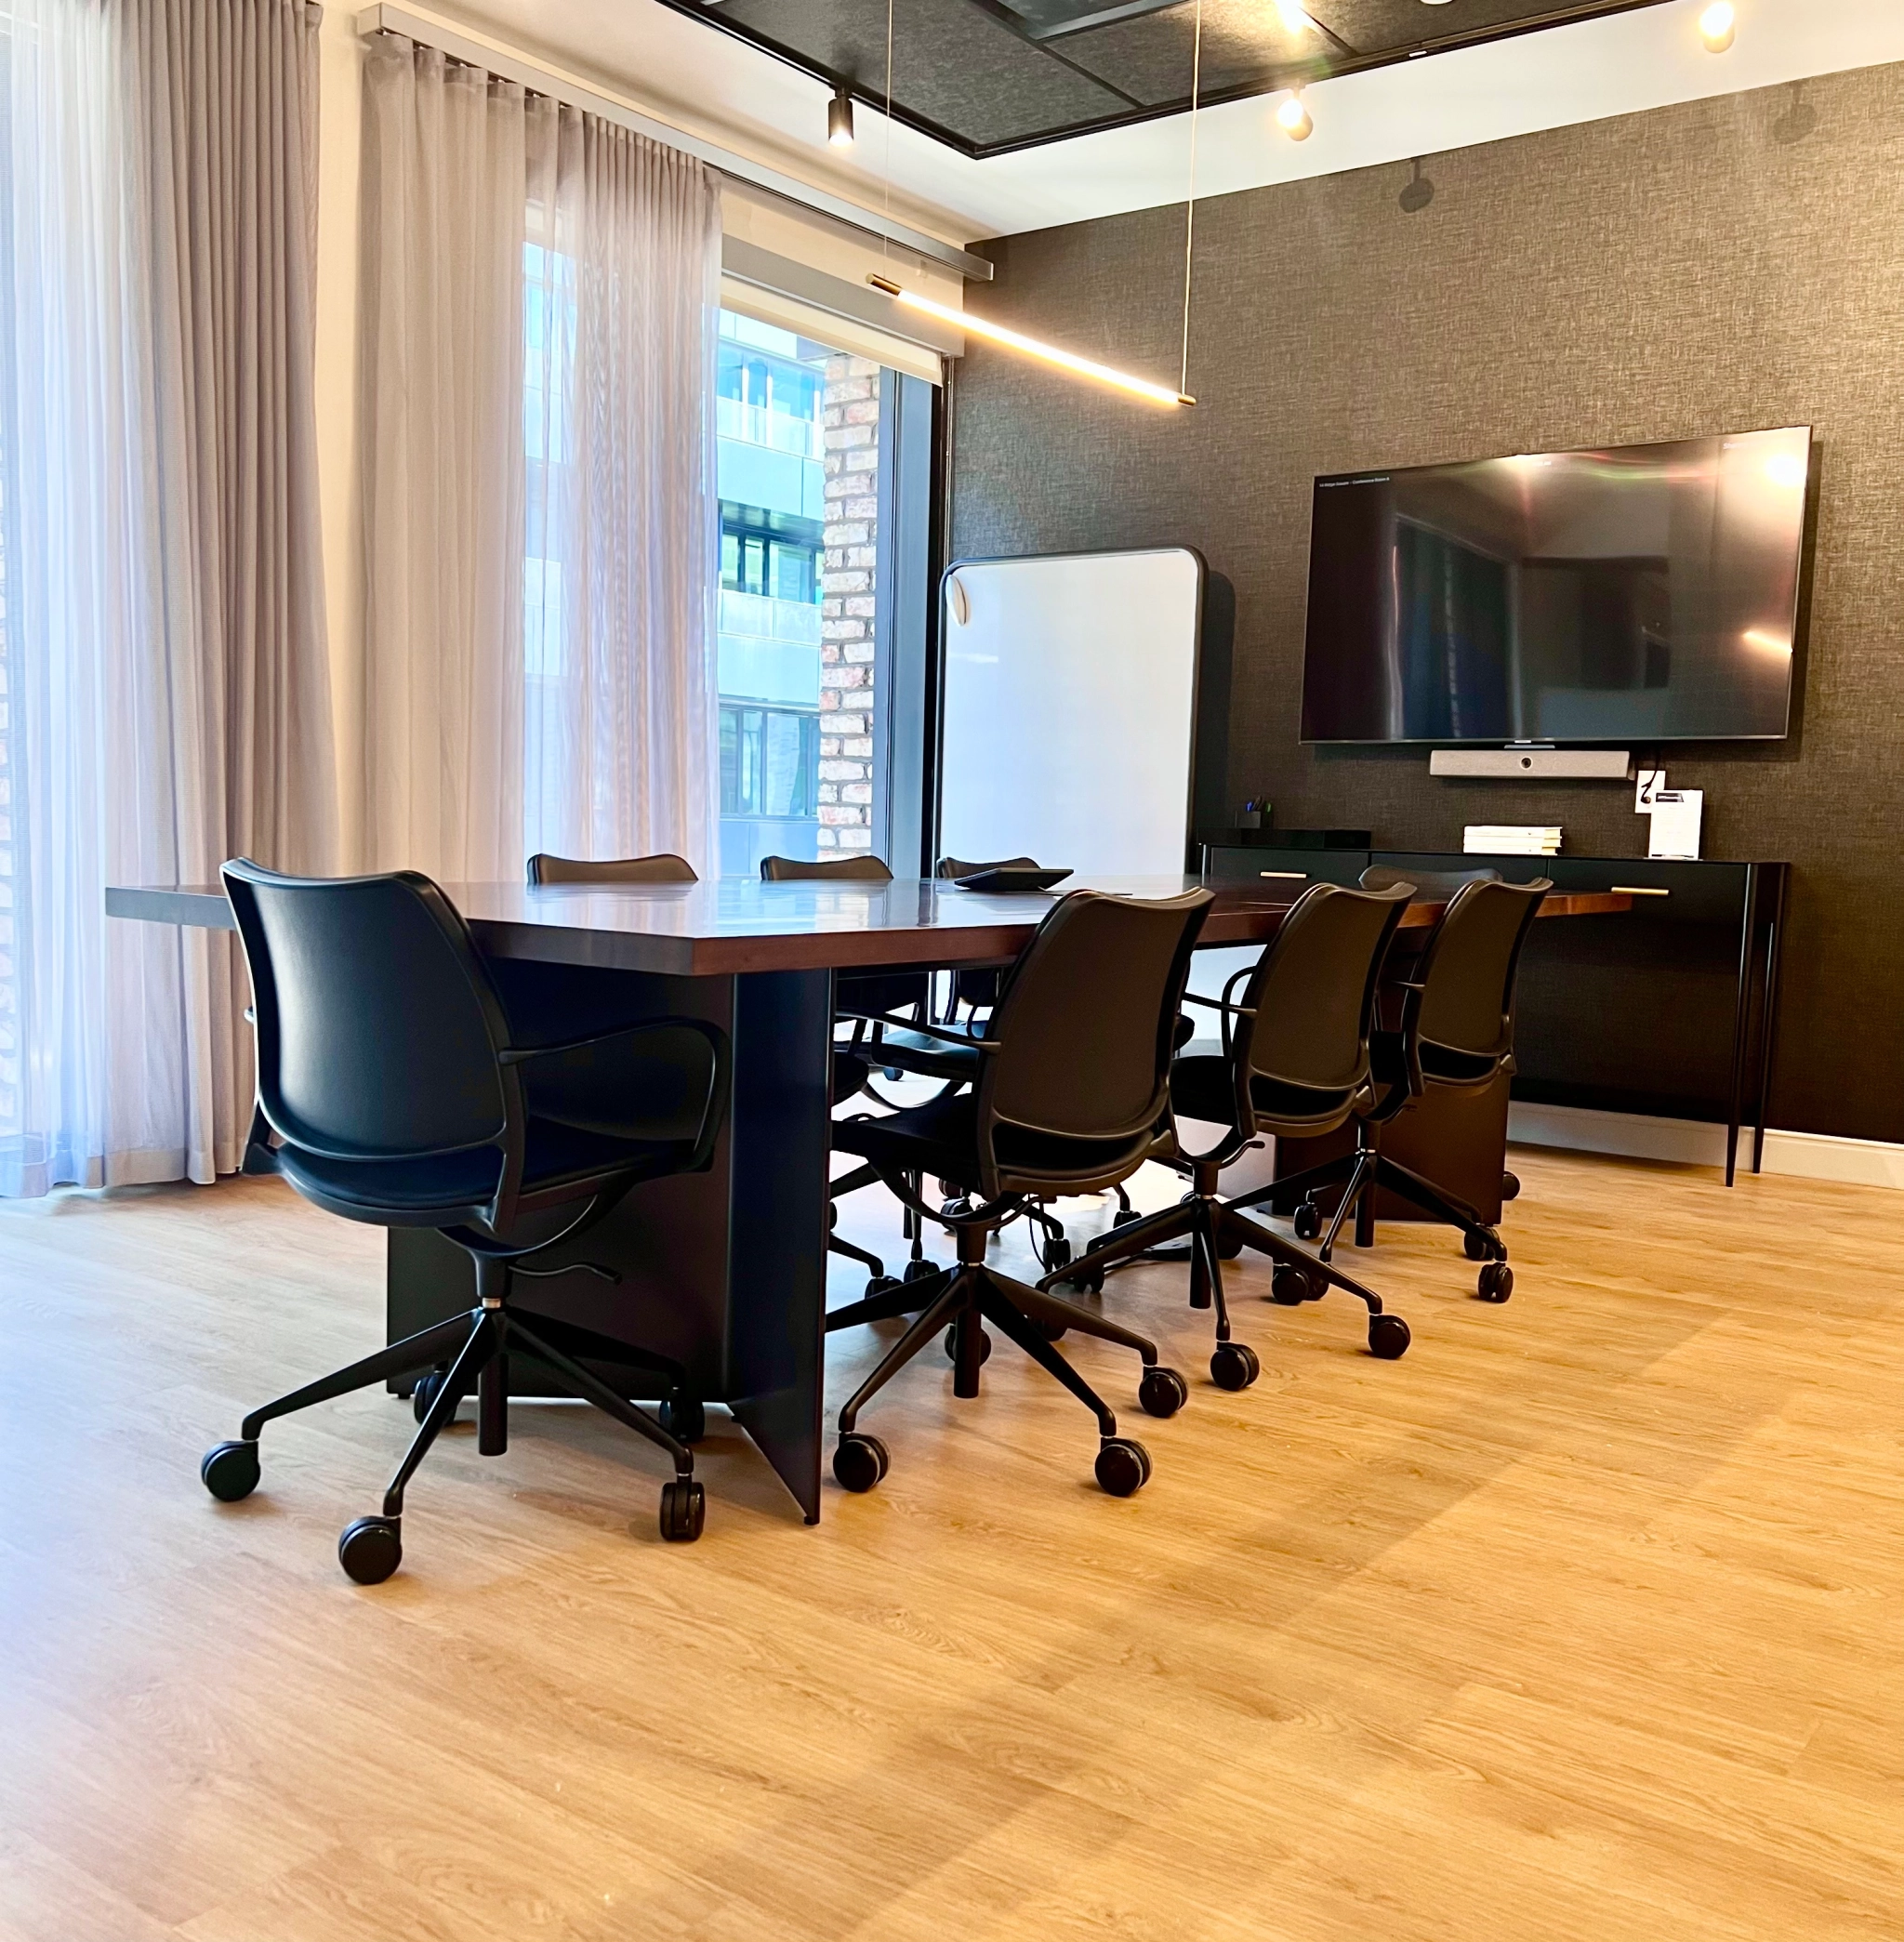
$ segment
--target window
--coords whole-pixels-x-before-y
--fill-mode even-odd
[[[885,776],[889,694],[880,690],[901,522],[883,515],[894,491],[894,410],[906,386],[926,393],[923,383],[783,328],[722,310],[717,350],[716,404],[721,532],[718,652],[721,873],[752,876],[769,852],[808,859],[860,852],[888,856],[893,840]],[[528,463],[524,655],[530,736],[536,736],[545,695],[564,674],[563,470],[573,460],[573,429],[562,416],[575,333],[575,261],[533,240],[525,247],[523,434]],[[908,519],[903,604],[923,611],[924,525]],[[917,815],[898,836],[916,869]],[[923,716],[915,679],[905,707]],[[537,804],[524,800],[534,834]]]
[[[752,875],[769,852],[804,858],[889,850],[880,771],[886,700],[878,693],[882,613],[879,506],[888,450],[884,400],[897,375],[798,334],[725,310],[721,315],[717,382],[721,541],[719,646],[722,874]]]

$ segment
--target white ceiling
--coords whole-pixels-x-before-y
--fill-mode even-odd
[[[975,161],[860,107],[856,148],[839,152],[824,144],[826,87],[749,45],[647,0],[462,0],[429,7],[547,57],[681,126],[879,208],[890,138],[891,213],[957,244],[1183,200],[1187,177],[1188,116],[1170,118]],[[1738,39],[1724,56],[1705,52],[1694,25],[1706,0],[1678,1],[1317,84],[1306,92],[1316,128],[1306,143],[1291,143],[1271,125],[1275,99],[1228,103],[1198,116],[1197,188],[1199,197],[1439,152],[1538,130],[1904,59],[1904,5],[1898,0],[1737,0]],[[1448,32],[1462,0],[1423,14],[1425,31]]]

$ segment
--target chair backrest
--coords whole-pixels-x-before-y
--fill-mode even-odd
[[[1447,871],[1428,871],[1407,870],[1388,865],[1371,865],[1361,874],[1359,884],[1364,890],[1387,890],[1404,882],[1412,885],[1418,897],[1430,901],[1450,897],[1464,883],[1472,881],[1501,881],[1499,871],[1489,868]]]
[[[1361,891],[1327,883],[1313,884],[1292,906],[1246,984],[1242,1004],[1254,1016],[1239,1019],[1232,1033],[1232,1053],[1237,1082],[1238,1127],[1249,1131],[1254,1118],[1251,1081],[1259,1078],[1323,1094],[1352,1095],[1367,1082],[1376,990],[1383,959],[1410,899],[1412,887],[1406,881],[1380,891]]]
[[[892,881],[892,872],[884,862],[869,854],[853,854],[815,861],[801,860],[776,855],[764,856],[760,862],[760,879],[766,882],[838,879],[886,882]]]
[[[291,1144],[333,1159],[398,1159],[502,1143],[521,1094],[497,1055],[508,1043],[507,1016],[461,917],[430,879],[414,872],[337,879],[293,879],[238,859],[221,871],[250,969],[257,1024],[258,1099],[271,1128]]]
[[[1518,962],[1528,932],[1553,883],[1544,878],[1527,884],[1479,881],[1461,887],[1450,900],[1423,957],[1419,981],[1421,988],[1416,1030],[1421,1041],[1473,1058],[1501,1062],[1512,1052]]]
[[[938,862],[936,875],[940,879],[954,881],[994,869],[1038,869],[1040,865],[1028,855],[985,862],[966,861],[945,856]]]
[[[1045,1144],[1061,1155],[1065,1142],[1087,1143],[1102,1157],[1120,1146],[1144,1152],[1168,1111],[1170,1058],[1191,955],[1213,896],[1205,889],[1157,900],[1122,898],[1091,891],[1077,891],[1054,904],[1008,974],[988,1033],[1001,1049],[985,1062],[977,1105],[984,1189],[1026,1178],[1023,1133],[1048,1137]],[[1006,1166],[999,1135],[1017,1159]]]
[[[656,883],[694,884],[699,880],[690,863],[679,855],[668,853],[601,861],[574,859],[539,852],[527,860],[527,879],[530,885]]]

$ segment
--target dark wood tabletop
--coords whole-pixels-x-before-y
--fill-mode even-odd
[[[727,975],[753,971],[992,963],[1013,958],[1057,896],[1078,887],[1153,899],[1200,887],[1196,877],[1091,877],[1070,879],[1051,894],[973,893],[933,879],[765,883],[737,877],[688,885],[560,886],[444,884],[444,892],[468,919],[481,947],[490,955],[678,975]],[[108,888],[105,905],[110,916],[207,928],[234,928],[229,904],[218,886]],[[1292,901],[1245,886],[1211,884],[1216,900],[1201,933],[1204,945],[1250,944],[1272,937]],[[1631,908],[1633,898],[1622,892],[1552,893],[1541,908],[1547,918],[1618,913]],[[1438,899],[1413,902],[1402,919],[1406,928],[1431,927],[1446,905]]]

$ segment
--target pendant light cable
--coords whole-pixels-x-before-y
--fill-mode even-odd
[[[1186,199],[1184,268],[1180,377],[1179,394],[1188,395],[1187,381],[1191,312],[1197,120],[1200,82],[1200,60],[1202,0],[1197,0],[1193,44],[1193,70],[1189,124],[1189,163]]]
[[[893,20],[894,0],[887,0],[887,14],[885,59],[883,186],[885,230],[881,237],[882,262],[890,260],[890,242],[892,191],[891,148],[892,117]]]

